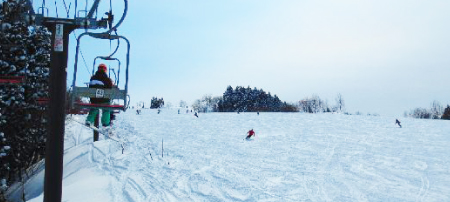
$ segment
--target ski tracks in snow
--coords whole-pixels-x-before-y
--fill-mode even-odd
[[[424,199],[426,196],[428,192],[430,185],[428,178],[424,175],[421,175],[422,186],[420,190],[416,199],[416,201],[420,201],[420,202],[424,201]]]
[[[425,162],[417,161],[413,163],[415,167],[420,173],[418,175],[420,176],[422,185],[418,194],[416,198],[416,201],[419,202],[426,201],[424,200],[428,193],[430,187],[430,183],[428,178],[425,172],[428,166]]]
[[[156,155],[156,151],[149,147],[153,144],[151,140],[145,139],[143,132],[138,130],[128,122],[121,120],[121,125],[114,126],[114,137],[123,141],[125,146],[123,155],[120,143],[107,139],[102,142],[92,144],[90,151],[90,161],[96,163],[103,173],[113,176],[115,180],[111,181],[110,187],[110,192],[114,202],[131,201],[129,202],[152,201],[180,201],[178,195],[186,195],[186,193],[177,193],[171,189],[172,184],[167,184],[177,180],[175,178],[180,176],[175,172],[171,172],[171,167],[170,163],[177,164],[177,160],[171,157]],[[161,179],[167,179],[167,182],[159,180],[161,174],[166,176]],[[175,174],[170,176],[166,173]],[[178,185],[182,187],[186,185]]]
[[[142,159],[136,157],[140,148],[136,148],[138,144],[136,143],[137,141],[138,134],[131,125],[126,125],[125,121],[120,122],[125,125],[113,126],[113,137],[119,139],[123,142],[118,142],[102,137],[99,142],[92,143],[89,150],[90,161],[97,164],[97,166],[104,174],[112,176],[114,180],[111,181],[109,187],[112,198],[114,202],[125,201],[146,201],[147,196],[144,190],[146,188],[141,187],[142,184],[137,183],[133,175],[134,168],[140,168],[140,162]],[[121,143],[124,143],[124,150],[122,155],[122,150]]]
[[[114,128],[116,137],[125,142],[125,149],[123,154],[119,143],[109,140],[90,143],[91,137],[85,140],[81,136],[65,137],[73,144],[85,143],[90,145],[88,155],[90,162],[96,164],[101,173],[113,177],[108,187],[114,202],[165,201],[383,201],[391,200],[408,201],[434,201],[432,199],[446,199],[447,195],[442,190],[447,186],[433,187],[436,180],[433,174],[437,172],[447,172],[445,165],[439,165],[439,158],[429,158],[426,154],[438,154],[432,141],[428,145],[406,137],[410,132],[376,126],[374,120],[370,119],[362,124],[368,128],[363,130],[353,127],[362,123],[354,122],[345,116],[335,124],[329,121],[320,122],[322,117],[312,117],[303,122],[290,122],[280,118],[279,124],[274,124],[270,128],[258,122],[268,123],[263,114],[256,120],[246,122],[246,117],[230,114],[203,114],[199,119],[189,116],[177,115],[160,121],[162,114],[158,118],[145,114],[139,116],[133,120],[133,116],[125,114]],[[259,140],[251,142],[241,142],[242,137],[246,131],[240,131],[248,126],[253,126],[257,129]],[[162,157],[161,139],[164,138],[164,157]],[[417,148],[424,150],[429,149],[429,152],[416,152]],[[225,120],[220,116],[231,116]],[[311,119],[314,123],[307,123]]]

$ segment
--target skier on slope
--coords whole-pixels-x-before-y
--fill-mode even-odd
[[[396,124],[398,124],[401,129],[402,127],[399,120],[397,118],[396,120]]]
[[[253,136],[257,134],[252,130],[254,129],[252,129],[246,133],[249,135],[246,137],[247,140],[251,138]]]
[[[113,85],[112,80],[108,77],[106,73],[107,71],[107,66],[104,64],[99,64],[98,69],[95,73],[90,79],[89,87],[92,88],[100,88],[109,89],[113,87]],[[102,126],[106,127],[110,125],[111,118],[110,116],[111,110],[107,109],[102,109],[102,113],[101,120]],[[88,116],[87,116],[85,124],[89,126],[93,124],[96,117],[99,113],[99,109],[93,108],[94,109],[90,109]],[[90,98],[90,102],[93,104],[110,104],[110,99],[108,98]]]

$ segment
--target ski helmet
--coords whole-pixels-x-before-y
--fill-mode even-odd
[[[101,70],[105,72],[107,71],[107,66],[106,65],[102,63],[102,65],[101,63],[98,67],[98,70]]]

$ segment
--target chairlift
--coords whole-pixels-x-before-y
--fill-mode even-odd
[[[72,96],[70,102],[70,109],[80,108],[89,109],[93,108],[100,109],[119,110],[126,111],[129,104],[128,95],[128,81],[129,59],[130,44],[127,38],[123,36],[117,35],[112,35],[108,33],[96,33],[86,32],[77,37],[77,42],[75,60],[73,77],[72,92]],[[124,89],[120,89],[118,84],[120,76],[120,61],[117,59],[110,56],[104,57],[100,56],[96,58],[107,60],[115,60],[119,61],[119,70],[117,73],[117,81],[116,86],[110,89],[94,88],[76,86],[77,70],[80,42],[81,38],[85,36],[89,36],[96,39],[117,40],[123,39],[122,40],[126,41],[127,45],[126,61],[125,72],[125,82]],[[76,102],[76,97],[85,98],[107,98],[111,100],[123,100],[123,105],[119,104],[94,104],[90,103]],[[94,66],[96,61],[94,59]]]

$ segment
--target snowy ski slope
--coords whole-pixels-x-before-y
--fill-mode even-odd
[[[177,114],[177,110],[163,109],[159,115],[155,110],[144,109],[138,116],[133,109],[118,115],[114,127],[116,136],[125,142],[124,155],[119,143],[107,139],[92,144],[92,132],[85,127],[72,121],[67,121],[65,141],[63,201],[104,202],[175,201],[382,201],[450,201],[450,121],[402,119],[403,129],[395,125],[395,117],[354,116],[335,114],[269,113],[216,113],[200,114],[198,119],[191,113]],[[26,198],[33,202],[42,201],[43,166],[26,184]],[[252,141],[244,141],[245,133],[253,127],[257,137]],[[19,190],[11,194],[12,199],[19,198]],[[86,116],[73,116],[82,122]],[[162,155],[162,142],[165,151]]]

